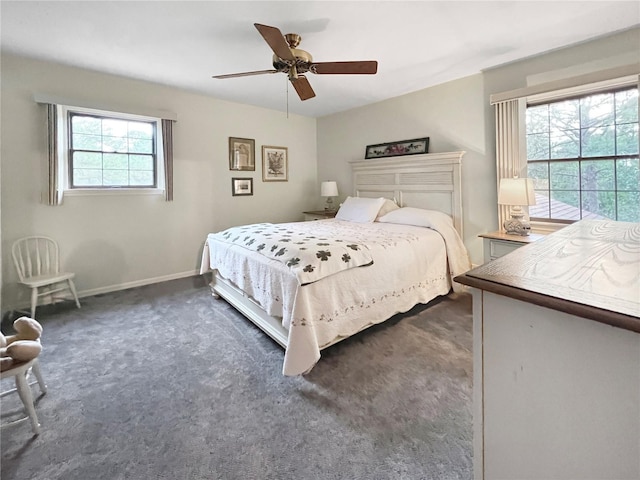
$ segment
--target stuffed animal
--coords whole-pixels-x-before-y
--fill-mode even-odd
[[[14,330],[18,333],[5,337],[0,331],[0,371],[4,371],[12,368],[15,364],[28,361],[37,357],[40,353],[42,349],[40,338],[43,329],[41,325],[35,320],[28,317],[19,317],[13,324]]]

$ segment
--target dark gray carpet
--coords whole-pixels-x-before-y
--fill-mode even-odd
[[[81,311],[69,303],[43,308],[37,317],[44,327],[41,367],[50,392],[39,398],[36,406],[42,427],[41,435],[33,438],[28,422],[2,429],[2,479],[93,480],[110,479],[301,479],[472,479],[472,431],[471,408],[472,376],[471,299],[469,294],[456,294],[433,301],[327,349],[317,366],[305,377],[281,376],[283,350],[224,301],[213,299],[201,277],[196,277],[82,299]],[[3,413],[15,408],[16,395],[3,399]]]

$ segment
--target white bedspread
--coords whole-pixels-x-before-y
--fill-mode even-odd
[[[312,283],[330,275],[349,269],[372,264],[372,258],[365,244],[367,239],[361,237],[359,229],[343,225],[338,234],[332,229],[328,229],[326,224],[317,224],[313,222],[294,223],[295,228],[291,228],[291,224],[282,223],[278,224],[264,223],[234,227],[212,235],[216,241],[235,244],[285,264],[296,277],[301,285]]]
[[[217,241],[213,235],[209,235],[203,254],[202,271],[212,268],[242,290],[259,304],[269,316],[282,317],[282,323],[289,333],[283,368],[284,375],[297,375],[309,371],[320,358],[320,350],[340,338],[350,336],[370,325],[382,322],[399,312],[405,312],[418,303],[426,303],[438,296],[447,294],[453,285],[451,278],[469,269],[470,265],[467,252],[455,231],[442,234],[427,228],[376,222],[368,224],[356,224],[360,234],[368,239],[367,244],[374,260],[373,265],[356,268],[331,275],[314,283],[301,286],[285,265],[239,246]],[[302,224],[317,224],[316,228],[353,229],[354,223],[333,219],[286,224],[290,229]]]

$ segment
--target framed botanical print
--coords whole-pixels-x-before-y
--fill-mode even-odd
[[[232,196],[246,196],[253,195],[253,178],[232,178]]]
[[[235,137],[229,137],[229,169],[232,170],[255,171],[255,140]]]
[[[262,159],[263,181],[288,181],[288,151],[287,147],[267,146],[262,146]]]

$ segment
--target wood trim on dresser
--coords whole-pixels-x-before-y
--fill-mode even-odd
[[[635,332],[640,334],[640,229],[640,224],[635,223],[608,221],[582,220],[455,278],[460,283],[483,290],[574,315]]]
[[[559,298],[541,294],[464,274],[453,279],[459,283],[486,291],[570,314],[638,333],[640,333],[640,318],[611,311]]]

